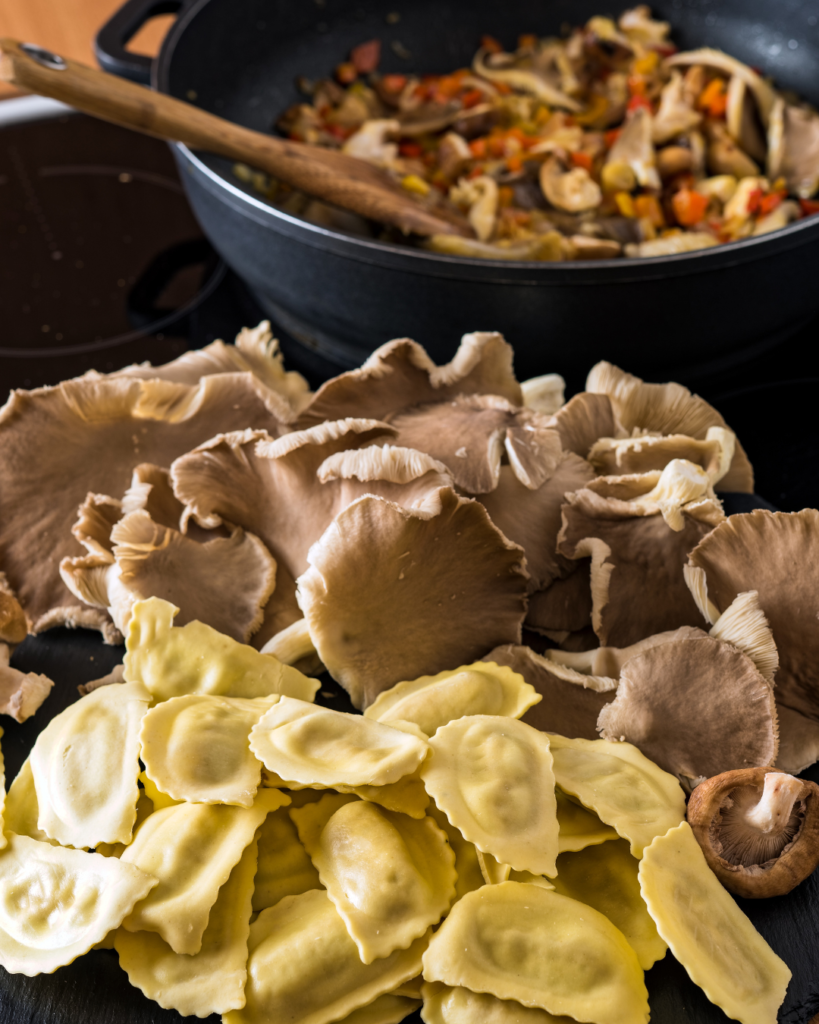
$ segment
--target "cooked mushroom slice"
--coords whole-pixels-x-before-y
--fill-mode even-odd
[[[537,654],[528,647],[510,644],[496,648],[486,656],[486,660],[508,666],[521,675],[544,698],[528,710],[522,720],[539,730],[571,737],[598,739],[597,720],[602,709],[614,698],[617,685],[617,679],[583,674],[569,667],[555,663]]]
[[[486,243],[494,234],[498,208],[498,185],[494,179],[484,174],[472,179],[464,178],[450,189],[449,197],[454,203],[469,207],[468,219],[478,239]]]
[[[710,867],[728,890],[743,897],[758,898],[787,894],[819,866],[819,786],[768,767],[755,767],[725,772],[708,779],[695,789],[688,806],[688,820]]]
[[[538,412],[553,416],[565,403],[565,380],[560,374],[551,373],[529,379],[521,383],[521,388],[524,406]]]
[[[53,681],[44,675],[33,673],[25,673],[10,666],[10,652],[7,644],[0,642],[0,714],[5,714],[22,723],[36,712],[49,694],[54,685]]]
[[[560,436],[548,424],[548,417],[542,413],[519,407],[496,395],[462,395],[445,402],[420,406],[401,412],[390,418],[389,423],[397,432],[396,444],[424,452],[443,463],[459,487],[473,495],[484,494],[497,488],[501,467],[501,458],[505,454],[516,477],[528,488],[536,490],[552,476],[562,457]]]
[[[720,505],[707,497],[708,478],[700,469],[686,462],[687,473],[677,473],[674,461],[661,474],[649,473],[631,477],[599,478],[582,490],[568,496],[563,511],[563,525],[558,540],[558,553],[577,559],[591,556],[592,625],[602,645],[626,646],[653,634],[685,624],[701,626],[703,622],[697,606],[686,585],[682,569],[689,551],[724,518]]]
[[[60,580],[58,568],[61,558],[75,556],[78,550],[66,527],[89,492],[121,495],[129,485],[133,468],[146,461],[165,466],[218,431],[253,426],[269,429],[275,436],[293,414],[285,399],[271,391],[250,373],[205,376],[198,386],[124,378],[82,378],[30,392],[16,391],[0,414],[0,473],[4,482],[0,499],[0,545],[3,551],[2,567],[35,632],[67,622],[104,630],[110,621],[106,611],[84,607]],[[42,496],[42,479],[50,480],[48,502]]]
[[[350,692],[354,705],[365,708],[381,691],[406,678],[430,674],[475,660],[490,646],[519,640],[528,575],[522,565],[522,551],[497,530],[480,504],[460,497],[445,487],[439,491],[439,508],[435,513],[415,511],[374,496],[364,496],[342,511],[309,553],[310,569],[299,578],[299,599],[319,655],[331,674]],[[367,551],[367,573],[361,574],[361,551]]]
[[[767,127],[771,112],[776,99],[776,93],[768,83],[754,70],[737,59],[719,50],[708,48],[694,50],[675,54],[665,60],[666,67],[683,67],[698,65],[724,72],[728,76],[735,76],[744,82],[753,94],[756,100],[763,126]]]
[[[655,20],[651,16],[651,8],[647,5],[638,5],[637,7],[624,11],[618,19],[619,28],[629,39],[645,44],[650,47],[661,46],[667,43],[671,27],[669,22]]]
[[[450,180],[455,178],[462,173],[467,164],[473,159],[471,151],[465,138],[456,132],[450,131],[445,134],[441,140],[438,149],[438,159],[441,172]]]
[[[437,234],[424,241],[423,247],[442,254],[503,261],[533,261],[554,262],[567,258],[564,250],[566,239],[557,231],[550,231],[545,234],[535,236],[529,239],[517,242],[503,240],[496,243],[486,243],[451,234]]]
[[[776,674],[777,700],[819,722],[819,690],[816,683],[816,665],[819,660],[819,635],[816,628],[816,617],[819,612],[814,583],[819,576],[819,552],[816,539],[819,534],[819,510],[806,509],[797,513],[772,513],[759,509],[749,514],[731,516],[691,552],[689,559],[691,565],[704,571],[706,579],[705,598],[720,612],[728,608],[738,594],[753,590],[758,592],[759,606],[769,622],[779,655],[779,668]]]
[[[801,218],[801,209],[798,203],[791,201],[781,202],[777,208],[770,213],[757,219],[752,235],[759,236],[778,230]]]
[[[699,126],[702,120],[702,114],[691,107],[686,99],[683,78],[679,72],[673,71],[669,82],[662,90],[659,108],[652,121],[652,139],[655,144],[662,144]]]
[[[657,432],[663,434],[684,434],[699,440],[707,439],[709,428],[713,426],[728,427],[720,413],[704,400],[679,384],[648,384],[638,377],[626,373],[610,363],[603,361],[591,369],[587,381],[587,391],[608,395],[615,415],[628,435],[638,432]],[[720,481],[720,490],[753,493],[753,470],[738,439],[730,470]],[[597,436],[615,436],[611,431]]]
[[[682,459],[700,466],[707,474],[713,486],[721,480],[729,470],[735,449],[736,438],[732,431],[722,427],[710,427],[704,440],[697,440],[682,434],[666,435],[641,435],[625,438],[602,438],[594,444],[588,455],[588,460],[597,472],[604,475],[644,473],[655,470],[663,470],[672,459]]]
[[[492,57],[483,49],[479,49],[473,61],[473,69],[477,75],[490,81],[503,83],[515,89],[534,96],[549,106],[577,113],[582,109],[582,104],[549,83],[546,77],[533,70],[508,66],[497,67],[491,63]]]
[[[629,741],[667,772],[679,778],[689,789],[697,780],[734,769],[775,762],[778,750],[778,730],[772,686],[760,673],[751,659],[731,644],[709,637],[671,641],[654,647],[626,661],[622,667],[615,700],[602,709],[597,725],[604,739]]]
[[[775,1024],[791,975],[790,970],[773,951],[710,870],[689,825],[685,822],[657,837],[645,853],[638,869],[643,897],[662,937],[694,983],[700,986],[709,1000],[724,1010],[726,1015],[745,1024]]]
[[[625,245],[625,255],[631,258],[648,258],[696,251],[713,247],[720,244],[715,236],[702,232],[685,231],[678,234]]]
[[[661,182],[656,167],[656,155],[652,139],[653,127],[653,119],[651,113],[642,107],[631,114],[620,134],[611,149],[602,171],[602,180],[605,187],[619,190],[624,189],[630,191],[636,183],[646,188],[661,189]],[[629,170],[631,174],[631,185],[627,184]]]
[[[346,154],[380,166],[389,166],[398,158],[398,143],[388,140],[397,136],[401,130],[400,121],[393,119],[371,119],[364,122],[345,142],[342,149]]]
[[[497,394],[517,405],[522,405],[522,394],[512,369],[513,353],[501,334],[491,332],[477,332],[464,335],[452,361],[441,366],[435,365],[422,347],[408,338],[391,341],[375,351],[359,369],[346,372],[322,385],[294,425],[299,428],[349,416],[381,419],[401,410],[425,403],[448,400],[459,394]]]
[[[738,146],[723,123],[714,121],[709,121],[706,126],[706,133],[709,138],[707,153],[707,162],[710,172],[715,175],[721,175],[730,174],[740,179],[758,175],[761,167]]]
[[[667,145],[657,151],[657,165],[660,176],[664,182],[681,174],[692,172],[695,160],[694,154],[690,148],[679,145]]]
[[[813,111],[788,104],[778,98],[771,115],[768,143],[768,173],[773,179],[783,175],[791,192],[796,193],[801,199],[810,199],[819,189],[819,116]]]
[[[561,161],[554,155],[544,160],[539,173],[539,182],[544,195],[551,205],[559,209],[574,213],[579,213],[599,207],[603,197],[600,187],[592,178],[585,168],[577,167],[567,170]]]
[[[740,77],[733,75],[728,85],[727,98],[726,123],[728,131],[741,148],[754,160],[764,163],[767,152],[767,145],[757,123],[756,106],[747,83]]]

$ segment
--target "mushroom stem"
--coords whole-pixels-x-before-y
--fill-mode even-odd
[[[802,781],[785,773],[771,772],[765,776],[763,793],[758,803],[746,811],[744,816],[747,823],[765,833],[781,830],[789,821],[795,804],[804,788]]]
[[[304,657],[316,654],[316,649],[311,638],[306,618],[301,618],[275,635],[261,648],[261,653],[273,656],[285,665],[293,665]]]

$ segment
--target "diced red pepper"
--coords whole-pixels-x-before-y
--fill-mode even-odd
[[[759,216],[763,217],[773,212],[782,202],[786,195],[778,191],[763,197],[759,203]]]
[[[496,53],[503,52],[503,48],[500,42],[490,35],[483,35],[481,38],[481,48],[490,53]]]
[[[523,165],[522,157],[518,154],[513,154],[507,158],[505,162],[508,170],[512,172],[516,172],[521,170]]]
[[[581,167],[591,174],[593,163],[590,154],[583,152],[573,152],[570,154],[572,163],[575,167]]]
[[[343,141],[347,139],[352,134],[353,129],[334,124],[325,124],[323,127],[328,133]]]
[[[485,159],[487,155],[487,141],[486,137],[481,137],[471,140],[468,145],[473,157],[476,159]]]
[[[403,91],[407,83],[407,76],[399,74],[389,74],[383,76],[381,83],[383,88],[388,92],[397,94]]]
[[[460,102],[464,108],[472,108],[482,102],[484,98],[483,92],[479,89],[472,89],[460,96]]]
[[[641,74],[633,74],[628,76],[627,85],[629,92],[631,96],[645,96],[646,92],[646,80]]]
[[[691,189],[683,188],[672,197],[672,206],[676,220],[682,227],[691,227],[701,222],[709,204],[709,198]]]
[[[358,72],[354,64],[347,62],[338,65],[335,70],[335,77],[340,84],[344,85],[348,85],[357,80]]]
[[[378,66],[380,60],[381,50],[381,42],[378,38],[364,42],[352,49],[350,56],[351,62],[360,74],[366,74],[374,72]]]
[[[419,143],[412,141],[403,141],[399,143],[399,152],[401,156],[411,158],[420,158],[423,154],[423,149]]]
[[[755,214],[759,212],[764,194],[761,188],[756,188],[750,192],[747,202],[747,212],[750,214]]]
[[[622,129],[616,128],[606,131],[604,134],[604,141],[607,148],[611,149],[621,134]]]
[[[627,111],[632,112],[640,109],[644,109],[653,112],[653,107],[651,101],[646,96],[640,95],[633,95],[628,102],[627,107]]]
[[[467,175],[467,179],[473,179],[480,176],[484,174],[484,167],[481,165],[476,165]]]
[[[490,155],[496,158],[502,158],[505,154],[505,139],[503,135],[492,135],[487,140],[487,148]]]
[[[819,201],[807,199],[800,199],[799,203],[802,213],[805,217],[819,214]]]

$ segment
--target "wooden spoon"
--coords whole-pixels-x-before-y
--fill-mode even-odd
[[[424,207],[380,168],[343,153],[262,134],[230,122],[192,105],[118,77],[63,58],[40,47],[0,38],[0,78],[26,91],[60,100],[83,112],[139,132],[246,163],[261,170],[299,190],[373,220],[424,236],[443,233],[474,237],[464,217],[446,210],[431,210]]]

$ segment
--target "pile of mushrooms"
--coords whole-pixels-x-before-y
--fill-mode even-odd
[[[0,571],[0,639],[10,652],[25,636],[60,624],[98,629],[109,644],[123,641],[136,602],[157,596],[178,607],[177,625],[198,621],[314,675],[326,669],[362,710],[397,683],[486,659],[519,672],[543,698],[523,719],[539,729],[574,738],[628,741],[691,791],[727,772],[755,770],[797,774],[819,758],[819,687],[814,580],[819,572],[819,511],[725,516],[719,493],[753,491],[753,470],[740,443],[716,409],[678,384],[650,385],[606,362],[591,369],[586,390],[564,403],[560,378],[552,375],[519,384],[513,374],[511,348],[498,333],[467,334],[450,363],[437,367],[418,344],[403,338],[380,347],[360,369],[341,374],[312,393],[299,375],[286,372],[267,323],[226,345],[222,341],[159,368],[143,365],[107,375],[92,373],[54,387],[14,393],[0,414]],[[4,711],[27,718],[47,696],[51,683],[4,668]]]

